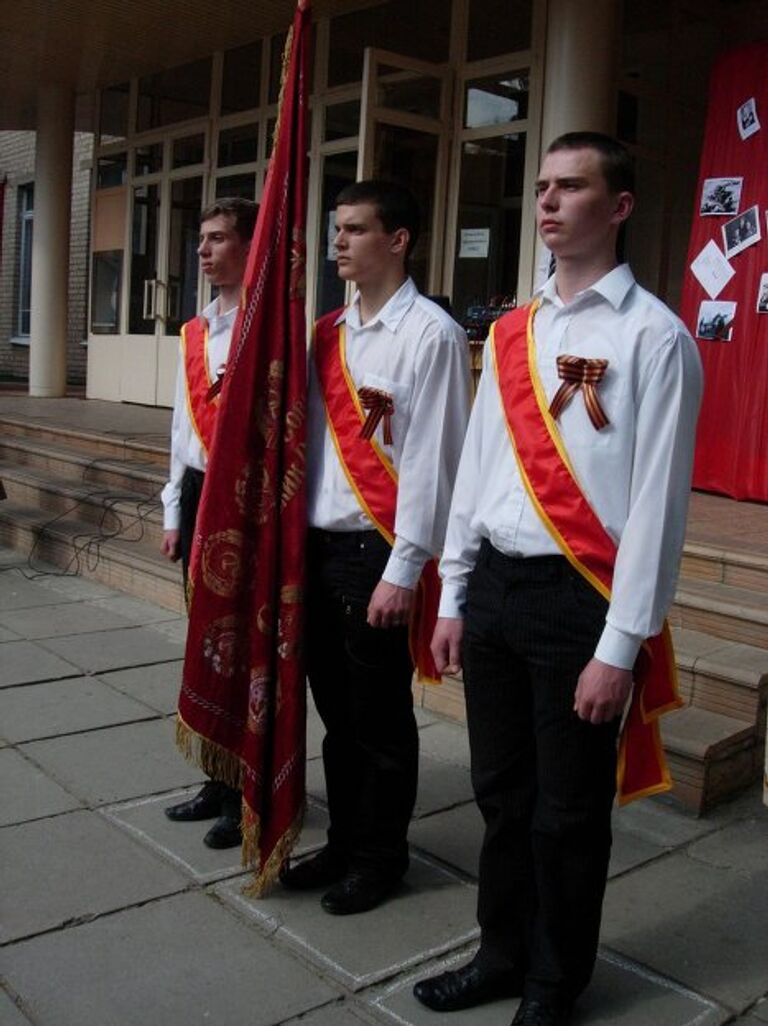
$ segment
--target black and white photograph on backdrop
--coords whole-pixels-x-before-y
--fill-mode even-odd
[[[725,216],[738,214],[741,194],[743,177],[724,177],[722,178],[708,178],[703,182],[700,210],[701,216]]]
[[[698,314],[696,336],[702,340],[721,341],[731,341],[733,325],[736,313],[737,303],[728,301],[702,301]]]
[[[759,314],[768,314],[768,272],[764,272],[761,277],[758,289],[756,309]]]
[[[722,228],[723,243],[726,257],[730,258],[761,240],[761,226],[758,206],[754,205],[725,223]]]
[[[737,110],[737,123],[740,136],[742,140],[745,140],[760,130],[761,126],[757,114],[756,102],[754,96],[743,103]]]

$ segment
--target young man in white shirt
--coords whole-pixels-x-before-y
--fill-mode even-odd
[[[673,595],[685,531],[695,430],[702,380],[698,349],[683,324],[663,304],[640,287],[617,257],[617,238],[633,207],[633,177],[629,153],[613,139],[594,133],[572,133],[555,140],[545,155],[537,183],[537,225],[542,240],[556,258],[556,269],[529,311],[515,311],[494,326],[459,468],[441,565],[443,590],[432,650],[439,670],[453,672],[463,665],[475,795],[486,824],[479,869],[478,919],[481,929],[480,949],[470,964],[418,983],[413,992],[421,1002],[438,1011],[458,1010],[503,996],[522,995],[515,1026],[564,1026],[594,967],[611,841],[611,809],[616,786],[616,739],[644,640],[659,634]],[[589,575],[587,523],[610,554],[603,576]],[[523,404],[508,404],[521,377],[531,381]],[[522,362],[507,363],[503,340],[515,339]]]
[[[202,272],[218,291],[216,298],[194,319],[183,326],[171,432],[170,478],[162,492],[164,512],[164,534],[161,551],[171,562],[181,559],[186,586],[195,523],[218,406],[218,391],[227,359],[258,207],[254,201],[236,197],[219,199],[202,212],[198,251]],[[221,782],[210,779],[192,799],[167,808],[166,815],[174,821],[217,819],[204,838],[204,844],[214,848],[235,847],[241,843],[240,821],[241,809],[240,793]]]
[[[409,621],[420,600],[431,564],[435,588],[439,587],[433,557],[441,551],[451,491],[469,412],[470,387],[467,336],[442,308],[419,294],[407,271],[407,258],[417,241],[419,210],[407,189],[387,182],[367,181],[348,186],[337,198],[335,242],[339,277],[358,286],[350,307],[325,316],[316,325],[310,368],[308,427],[308,521],[307,665],[311,689],[326,730],[323,749],[330,822],[327,846],[310,858],[285,867],[280,877],[285,887],[298,890],[330,887],[320,902],[330,914],[354,914],[375,907],[395,889],[408,866],[407,831],[416,796],[418,743],[411,688],[414,664],[409,649]],[[423,647],[428,657],[429,629]]]

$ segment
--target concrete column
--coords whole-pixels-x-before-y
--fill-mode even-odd
[[[38,89],[33,242],[32,253],[29,395],[41,397],[64,396],[66,391],[69,252],[75,95],[66,87],[54,84],[41,84]]]
[[[616,88],[620,41],[619,19],[621,4],[616,0],[548,0],[547,34],[542,133],[542,154],[557,135],[572,131],[598,131],[615,134]]]

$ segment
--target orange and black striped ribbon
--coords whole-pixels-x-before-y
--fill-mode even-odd
[[[558,375],[563,382],[550,405],[549,412],[555,420],[578,391],[582,390],[587,411],[591,421],[596,430],[604,428],[609,422],[598,398],[596,386],[603,378],[608,365],[608,359],[592,359],[568,355],[557,356]]]

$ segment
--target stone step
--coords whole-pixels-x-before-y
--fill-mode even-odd
[[[42,469],[10,465],[0,461],[0,478],[4,483],[9,499],[19,507],[36,509],[48,513],[50,520],[83,520],[98,526],[105,536],[116,536],[128,541],[144,541],[157,550],[161,546],[163,531],[162,503],[158,499],[127,490],[118,490],[100,485],[85,485],[72,483],[71,479],[57,478]]]
[[[768,650],[768,594],[744,588],[739,588],[715,582],[685,578],[679,582],[674,604],[669,616],[670,626],[699,632]]]
[[[661,721],[661,733],[673,784],[672,796],[697,814],[702,814],[720,802],[738,793],[761,776],[763,763],[763,747],[753,726],[736,718],[694,707],[688,706],[665,715]]]
[[[693,631],[673,629],[673,634],[680,692],[688,705],[735,718],[755,726],[759,737],[764,737],[766,722],[766,705],[768,701],[768,653],[765,649],[730,641]]]
[[[739,588],[768,593],[768,555],[738,546],[738,542],[729,542],[729,547],[725,548],[688,539],[685,544],[681,565],[681,582],[687,580],[715,582]]]
[[[93,523],[74,520],[58,520],[53,523],[46,513],[7,501],[0,503],[0,543],[26,554],[128,594],[180,613],[184,611],[183,591],[180,564],[171,564],[160,555],[156,548],[141,540],[130,541],[123,538],[106,538]]]
[[[120,458],[113,456],[87,456],[73,448],[47,442],[42,443],[19,437],[6,438],[2,437],[0,441],[0,460],[4,464],[36,469],[45,474],[60,479],[67,479],[74,484],[93,486],[102,486],[118,491],[128,491],[151,497],[158,497],[167,477],[167,460],[164,468],[154,463],[128,457]]]
[[[43,445],[51,444],[56,447],[65,447],[84,454],[108,459],[133,461],[152,464],[165,469],[168,464],[169,442],[160,439],[156,441],[134,440],[121,435],[74,428],[63,425],[4,415],[0,419],[0,435],[3,439],[22,438]]]

